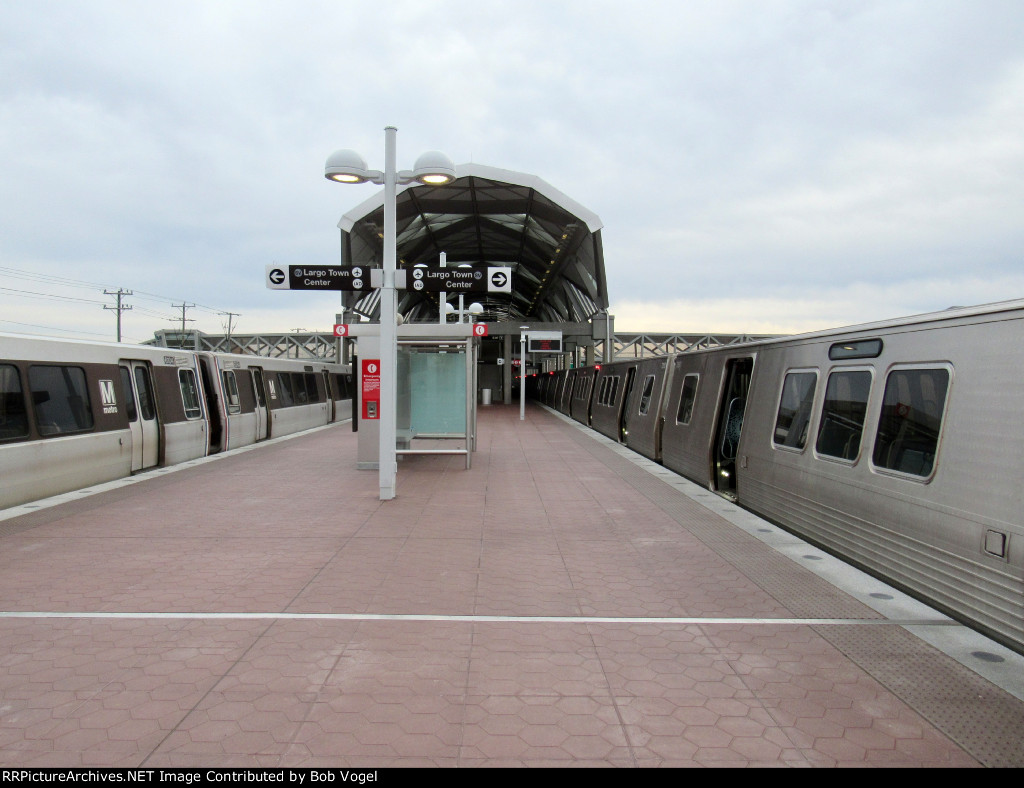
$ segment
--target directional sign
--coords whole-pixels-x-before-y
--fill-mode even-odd
[[[511,267],[489,267],[488,272],[488,292],[495,293],[512,293],[512,271]]]
[[[511,292],[511,278],[509,269],[495,268],[490,270],[489,279],[489,292]]]
[[[418,266],[410,269],[409,275],[411,279],[410,289],[421,292],[478,293],[512,292],[511,282],[512,269],[508,267],[496,267],[481,265],[463,267]]]
[[[291,290],[358,291],[367,291],[371,290],[369,273],[371,269],[366,266],[313,266],[291,265],[287,266],[269,265],[266,268],[266,285],[268,289]]]

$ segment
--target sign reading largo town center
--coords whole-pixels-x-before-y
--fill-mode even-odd
[[[463,267],[418,266],[397,272],[396,287],[426,292],[467,293],[512,293],[512,268],[502,266],[472,265]],[[279,290],[366,291],[373,289],[374,271],[379,275],[380,271],[368,266],[339,266],[267,265],[265,275],[266,288]]]

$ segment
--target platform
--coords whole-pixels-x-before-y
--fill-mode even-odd
[[[1020,658],[709,493],[538,406],[520,423],[518,407],[481,407],[478,450],[468,471],[460,457],[414,456],[401,460],[396,500],[379,502],[377,473],[355,470],[356,436],[343,424],[6,513],[0,521],[0,762],[5,767],[99,766],[140,767],[812,766],[1023,766],[1024,753],[1024,672]]]

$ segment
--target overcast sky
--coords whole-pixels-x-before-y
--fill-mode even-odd
[[[440,149],[454,159],[534,174],[600,216],[613,314],[619,331],[796,332],[1024,296],[1024,3],[1019,0],[749,0],[604,2],[455,0],[289,2],[0,0],[0,330],[114,339],[114,299],[103,290],[133,289],[123,331],[130,342],[149,338],[191,303],[189,327],[220,333],[230,311],[236,332],[330,329],[338,296],[266,290],[264,265],[338,262],[338,219],[378,187],[343,187],[323,179],[324,160],[336,148],[355,148],[375,167],[383,167],[384,126],[398,126],[398,165],[407,169],[423,150]]]

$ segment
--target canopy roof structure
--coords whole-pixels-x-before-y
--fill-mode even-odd
[[[513,268],[512,294],[474,294],[466,298],[482,304],[485,312],[478,319],[493,321],[535,321],[549,323],[582,323],[609,306],[599,217],[535,176],[476,164],[458,165],[456,180],[444,186],[400,186],[397,199],[397,253],[399,270],[421,265],[438,266],[441,253],[446,253],[448,267],[464,264],[486,264]],[[383,191],[343,215],[338,225],[342,234],[341,264],[382,265]],[[439,294],[400,289],[398,311],[409,322],[438,321]],[[379,291],[345,293],[345,307],[372,320],[379,319]]]

